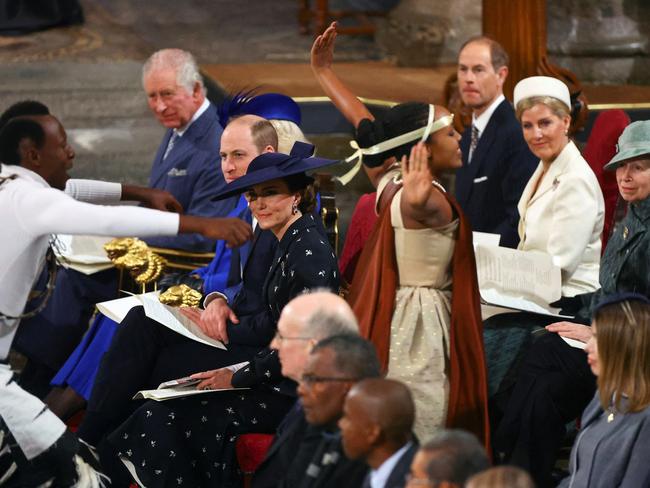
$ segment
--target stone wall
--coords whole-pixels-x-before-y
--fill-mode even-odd
[[[643,0],[548,0],[548,52],[553,62],[571,70],[584,82],[608,84],[617,83],[647,84],[650,80],[650,46],[648,42],[648,34],[650,30],[650,2]]]
[[[650,32],[650,2],[646,0],[547,0],[548,52],[553,63],[571,70],[584,82],[609,84],[628,83],[647,84],[650,80],[650,44],[647,39]],[[448,63],[455,63],[459,46],[468,38],[481,32],[481,0],[403,0],[378,27],[376,38],[378,44],[401,66],[431,66]]]
[[[379,24],[376,35],[376,41],[383,49],[396,59],[398,64],[406,66],[430,66],[455,62],[460,45],[468,38],[481,33],[481,2],[477,0],[456,0],[452,2],[448,0],[402,0],[400,4],[389,14],[388,18]]]

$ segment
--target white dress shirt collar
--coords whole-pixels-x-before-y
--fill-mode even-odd
[[[206,97],[201,105],[194,114],[190,121],[182,128],[178,129],[174,129],[174,133],[179,137],[182,137],[187,130],[208,108],[210,103]]]
[[[379,468],[371,470],[370,477],[370,484],[371,488],[384,488],[393,470],[401,458],[412,445],[412,442],[408,442],[385,461],[384,461]]]
[[[501,94],[495,99],[481,115],[477,116],[473,115],[472,119],[472,123],[478,130],[479,138],[483,133],[492,115],[496,109],[499,105],[505,98],[503,94]]]

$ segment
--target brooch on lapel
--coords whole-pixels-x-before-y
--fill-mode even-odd
[[[556,177],[555,177],[552,183],[552,189],[555,190],[559,186],[560,182],[558,178]]]
[[[628,236],[629,232],[629,230],[626,225],[623,230],[623,239],[626,240]]]

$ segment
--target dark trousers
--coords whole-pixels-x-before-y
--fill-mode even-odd
[[[230,344],[226,351],[191,340],[146,317],[143,307],[135,307],[127,315],[121,323],[106,354],[102,360],[88,404],[86,415],[78,431],[79,436],[91,444],[97,445],[102,438],[116,428],[141,403],[130,400],[139,390],[156,388],[159,383],[198,372],[215,369],[251,359],[260,348]]]
[[[588,366],[585,351],[568,346],[556,333],[547,333],[538,339],[530,349],[521,367],[517,381],[498,428],[493,437],[493,450],[498,461],[516,465],[528,470],[540,488],[553,486],[550,476],[555,463],[558,451],[566,434],[565,425],[580,416],[596,391],[595,377]]]

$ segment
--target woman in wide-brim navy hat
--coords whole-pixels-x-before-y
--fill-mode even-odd
[[[309,156],[313,150],[313,145],[296,142],[291,154],[274,153],[264,153],[254,159],[249,166],[245,175],[225,186],[215,198],[215,201],[239,194],[244,194],[249,203],[250,210],[261,229],[272,231],[278,240],[282,240],[285,233],[293,224],[302,218],[313,219],[310,215],[315,206],[315,193],[313,185],[314,179],[306,172],[337,163],[339,161]]]

